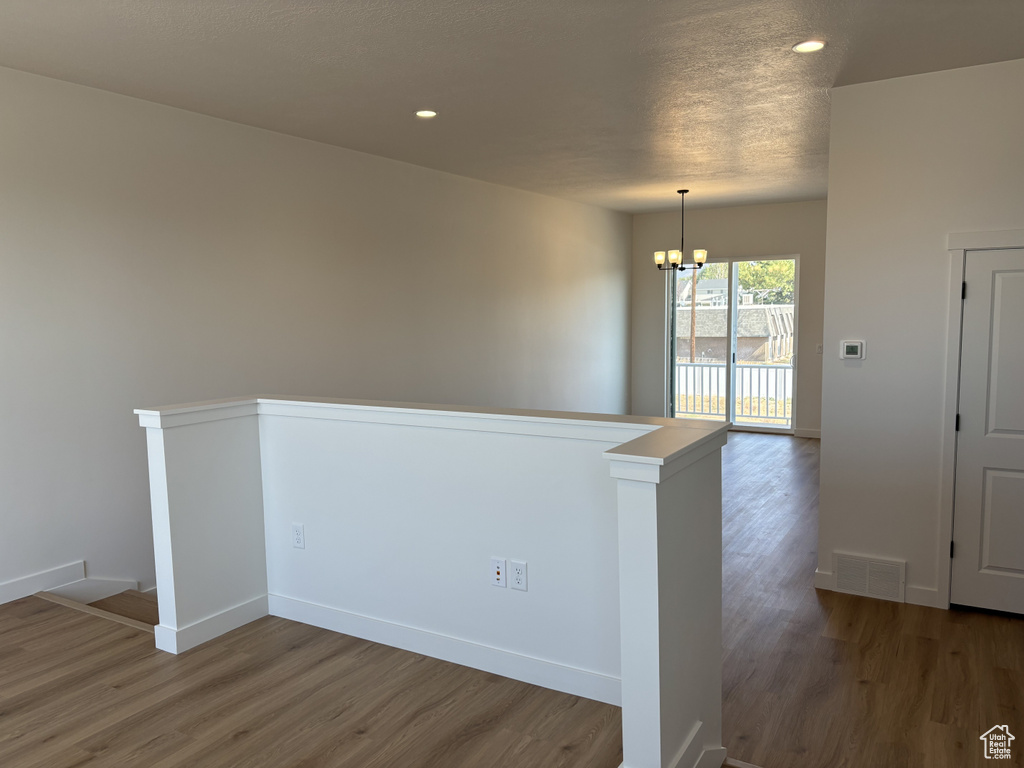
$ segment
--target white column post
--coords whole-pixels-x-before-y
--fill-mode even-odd
[[[721,448],[726,442],[726,426],[705,429],[689,446],[666,457],[650,446],[628,444],[607,453],[618,488],[622,713],[624,768],[719,768],[726,757],[721,741],[721,610],[722,588],[721,553]]]
[[[267,578],[257,406],[254,400],[221,402],[136,411],[147,434],[154,544],[160,624],[154,629],[157,648],[176,654],[268,614]]]

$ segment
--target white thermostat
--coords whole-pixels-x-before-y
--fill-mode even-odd
[[[861,340],[847,340],[841,342],[841,348],[840,359],[864,359],[865,355],[865,342]]]

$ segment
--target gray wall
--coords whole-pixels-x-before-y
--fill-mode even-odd
[[[132,408],[242,394],[271,393],[625,413],[628,403],[629,216],[414,167],[10,70],[0,70],[0,175],[0,489],[0,583],[84,558],[90,575],[154,581],[144,437]]]
[[[907,560],[907,601],[942,606],[948,600],[949,538],[941,535],[940,495],[950,293],[947,242],[949,233],[1023,229],[1024,221],[1024,59],[841,88],[833,91],[829,194],[819,544],[819,572],[830,577],[832,551]],[[837,350],[842,339],[865,339],[867,357],[862,361],[840,361]]]

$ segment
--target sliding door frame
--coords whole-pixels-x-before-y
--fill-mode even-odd
[[[725,419],[733,431],[758,432],[795,435],[799,355],[799,316],[800,258],[799,254],[766,256],[730,256],[726,258],[710,259],[708,263],[728,263],[728,295],[727,332],[728,338],[726,366],[725,370],[727,399]],[[735,417],[735,372],[737,348],[735,329],[738,321],[738,280],[737,263],[756,261],[779,261],[794,260],[794,287],[792,377],[792,409],[789,427],[774,427],[770,425],[736,425],[733,421]],[[666,390],[665,415],[669,418],[676,418],[677,344],[677,318],[678,272],[666,272],[666,355]]]

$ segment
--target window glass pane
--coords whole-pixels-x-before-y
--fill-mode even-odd
[[[726,372],[730,347],[728,331],[729,296],[728,263],[710,263],[700,270],[683,272],[677,282],[675,386],[674,406],[676,417],[726,421],[728,394]]]
[[[793,364],[795,323],[795,259],[740,262],[734,264],[737,274],[736,361],[734,372],[735,400],[733,423],[740,425],[790,428],[792,424],[793,388],[794,372]]]

